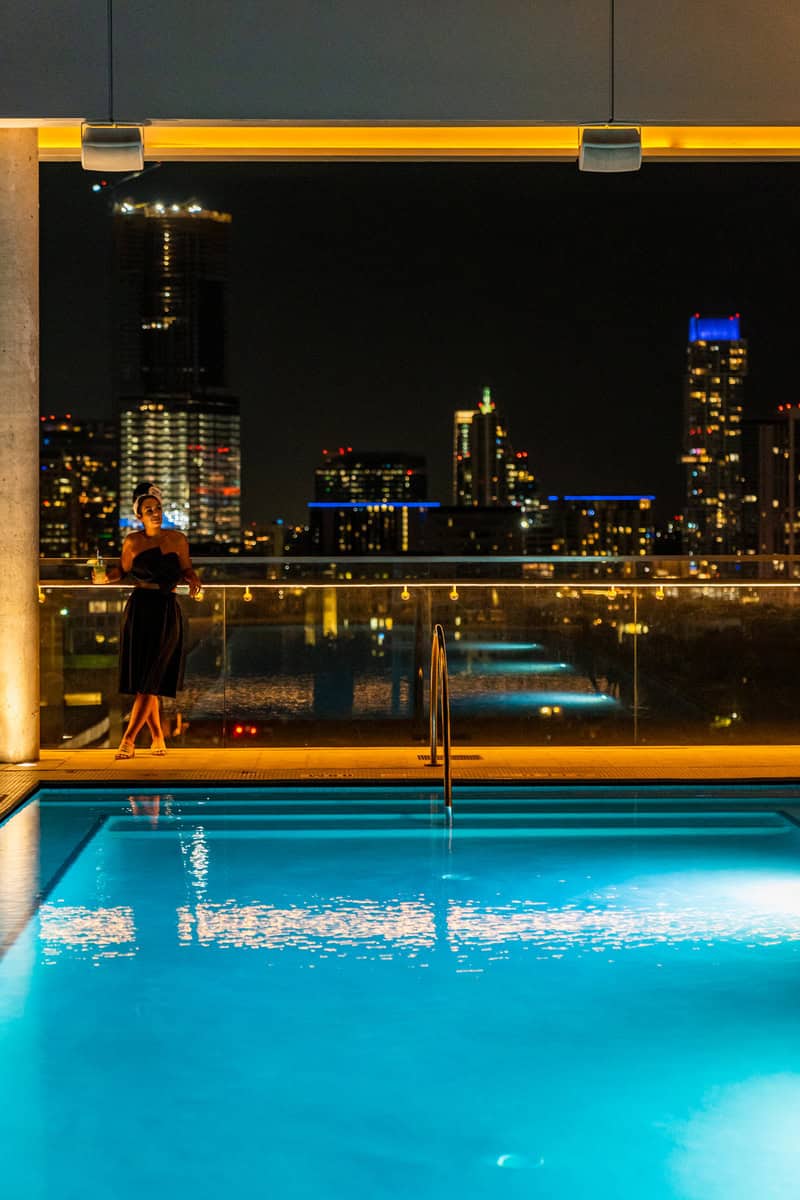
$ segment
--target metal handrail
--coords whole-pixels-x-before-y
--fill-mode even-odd
[[[438,766],[438,734],[440,720],[443,764],[444,804],[452,812],[451,730],[448,669],[444,629],[441,624],[436,624],[433,631],[431,655],[430,688],[430,766]]]

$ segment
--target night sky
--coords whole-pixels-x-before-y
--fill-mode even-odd
[[[680,436],[687,319],[696,309],[710,315],[741,312],[751,352],[745,416],[767,416],[780,401],[800,399],[796,360],[799,165],[646,165],[638,174],[606,177],[580,174],[576,166],[484,164],[165,165],[120,188],[116,196],[172,202],[190,198],[233,213],[229,384],[242,403],[244,519],[303,518],[323,446],[407,450],[428,456],[430,498],[449,503],[452,412],[475,404],[488,383],[516,449],[527,449],[544,492],[655,491],[661,517],[681,507]],[[70,163],[41,168],[42,411],[110,416],[110,212],[108,195],[91,193],[92,178]]]

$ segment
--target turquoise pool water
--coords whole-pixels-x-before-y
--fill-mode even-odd
[[[558,792],[456,793],[456,822],[448,829],[430,792],[379,789],[149,794],[51,792],[0,826],[0,1132],[2,1193],[15,1200],[158,1200],[162,1197],[434,1198],[788,1200],[797,1196],[800,1156],[800,828],[756,793],[697,796],[651,792]]]

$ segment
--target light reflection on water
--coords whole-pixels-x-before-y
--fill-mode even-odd
[[[45,959],[54,959],[66,951],[84,953],[94,958],[132,957],[137,951],[134,912],[131,906],[122,906],[90,908],[83,906],[44,904],[39,911],[39,935]]]
[[[544,644],[533,642],[508,642],[500,640],[494,641],[482,640],[461,640],[454,643],[447,653],[456,654],[467,651],[497,653],[524,652],[538,652],[544,649]]]
[[[0,949],[12,938],[16,929],[33,908],[39,886],[39,842],[40,838],[39,805],[34,801],[18,812],[13,819],[0,826]]]
[[[199,717],[222,718],[227,710],[233,714],[258,713],[273,718],[306,716],[313,712],[314,690],[314,678],[311,673],[293,675],[275,674],[268,677],[230,678],[225,684],[221,677],[207,678],[189,675],[181,698],[187,710]]]
[[[470,674],[473,679],[478,679],[482,676],[505,675],[545,675],[570,672],[574,669],[567,663],[552,661],[518,661],[500,660],[491,662],[470,659],[467,663],[456,661],[450,668],[450,675]]]
[[[344,673],[327,681],[324,688],[315,691],[315,677],[310,674],[257,676],[230,678],[224,688],[221,679],[189,677],[182,696],[186,711],[200,718],[221,718],[227,713],[242,718],[249,716],[263,720],[318,716],[318,705],[322,704],[321,715],[327,717],[356,717],[363,720],[410,716],[413,708],[413,697],[409,676],[401,673],[395,679],[389,666],[382,673],[374,675]],[[530,705],[533,710],[539,705],[560,702],[574,708],[593,708],[599,703],[614,707],[611,698],[594,687],[588,678],[563,662],[492,662],[455,660],[451,674],[451,695],[454,700],[469,698],[484,706],[484,715],[491,715],[494,707],[506,707],[509,692],[515,695],[512,705]],[[558,678],[560,701],[550,690],[554,675]],[[541,691],[535,686],[540,678]]]
[[[733,913],[692,906],[681,909],[618,908],[613,910],[533,907],[525,900],[489,909],[478,904],[449,901],[444,909],[442,931],[452,947],[488,950],[519,945],[561,955],[567,951],[632,950],[655,946],[676,947],[689,943],[711,945],[736,942],[755,947],[800,940],[800,912]],[[429,948],[437,942],[436,906],[428,901],[379,903],[367,900],[347,904],[276,908],[266,905],[241,906],[232,900],[222,904],[208,904],[179,910],[179,940],[206,945],[314,950],[322,948],[374,944],[377,938],[407,950]]]
[[[250,949],[291,949],[323,955],[353,948],[379,950],[383,958],[391,948],[407,955],[430,949],[443,939],[456,952],[475,950],[504,957],[516,946],[548,956],[601,951],[634,951],[653,947],[680,948],[690,944],[707,948],[734,943],[753,949],[800,942],[800,908],[741,905],[732,909],[717,904],[596,905],[555,907],[524,900],[489,907],[470,900],[449,900],[438,904],[424,897],[413,900],[333,899],[312,904],[278,906],[255,902],[242,904],[231,898],[220,904],[201,900],[204,884],[197,889],[198,902],[179,906],[176,912],[177,943],[186,946]],[[132,906],[90,908],[46,903],[41,909],[39,935],[45,957],[53,959],[67,949],[97,957],[129,956],[137,952],[137,932]],[[191,852],[198,867],[200,845],[196,842]]]
[[[292,948],[317,952],[355,946],[374,947],[381,943],[392,943],[410,950],[429,948],[435,943],[434,913],[430,906],[418,901],[398,901],[387,903],[365,900],[334,904],[281,908],[260,904],[240,905],[234,902],[181,907],[178,911],[178,940],[183,943],[195,942],[204,946],[263,948]]]
[[[201,902],[205,897],[208,884],[209,858],[209,850],[203,825],[197,825],[192,829],[189,843],[181,839],[181,850],[186,860],[187,871],[197,901]]]
[[[454,685],[451,691],[451,700],[461,709],[474,708],[482,714],[518,708],[524,712],[535,713],[540,706],[557,706],[572,710],[583,709],[595,711],[600,708],[610,711],[620,708],[618,700],[603,692],[563,688],[559,691],[537,690],[509,687],[502,680],[490,681],[497,684],[496,688],[486,686],[483,691],[476,693],[471,690],[460,696]],[[530,683],[529,679],[520,682]]]
[[[489,909],[469,904],[453,905],[448,910],[447,927],[452,943],[491,949],[509,943],[530,943],[538,949],[556,951],[632,950],[654,946],[677,947],[687,943],[700,943],[707,946],[735,942],[762,946],[800,940],[800,912],[729,912],[715,908],[696,906],[661,908],[620,907],[612,910],[567,907],[560,909],[531,908],[523,902]]]

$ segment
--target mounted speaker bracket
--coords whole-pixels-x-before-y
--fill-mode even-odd
[[[604,127],[582,127],[578,161],[579,171],[610,173],[635,171],[640,169],[642,160],[641,141],[641,130],[637,127],[629,126],[608,126]]]
[[[81,162],[84,170],[104,173],[119,172],[131,173],[144,170],[144,148],[143,125],[131,123],[116,123],[84,122],[81,127]]]

